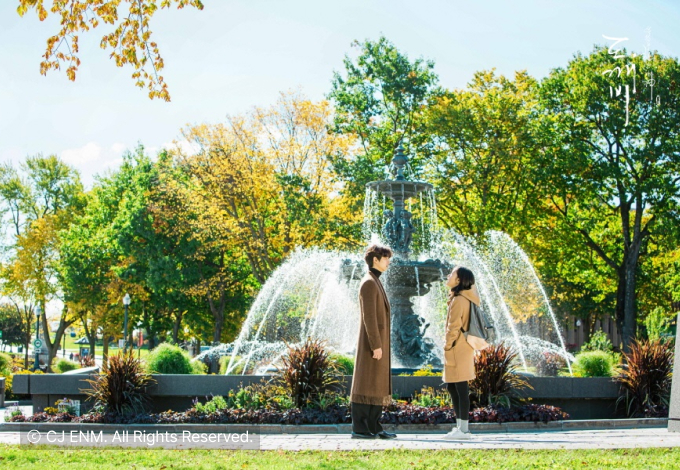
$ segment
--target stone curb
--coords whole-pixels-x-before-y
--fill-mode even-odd
[[[131,425],[119,424],[63,423],[0,423],[0,432],[27,432],[31,430],[67,432],[73,431],[114,433],[116,431],[174,432],[179,433],[186,431],[202,433],[241,433],[247,431],[264,434],[351,434],[351,424],[308,425],[246,424],[135,424]],[[564,431],[645,428],[667,428],[668,418],[644,418],[642,419],[595,420],[577,420],[555,421],[546,423],[522,422],[496,423],[470,423],[470,430],[475,433],[553,432]],[[384,425],[385,430],[410,434],[445,433],[451,430],[452,424],[406,424],[404,425]]]

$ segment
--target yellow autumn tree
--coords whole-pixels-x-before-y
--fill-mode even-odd
[[[197,216],[195,222],[197,232],[205,239],[228,245],[245,253],[255,276],[260,283],[295,247],[322,246],[333,248],[352,246],[356,241],[345,228],[359,222],[362,215],[349,212],[349,202],[339,196],[329,160],[350,151],[352,142],[350,138],[328,132],[333,110],[328,102],[315,103],[294,92],[282,93],[276,104],[269,108],[255,108],[245,115],[230,116],[225,124],[191,126],[183,130],[184,139],[196,145],[196,151],[188,153],[178,149],[175,154],[179,165],[183,166],[191,176],[192,184],[186,195]]]

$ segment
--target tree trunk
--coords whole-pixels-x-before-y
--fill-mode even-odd
[[[181,311],[177,310],[175,316],[173,327],[172,335],[174,343],[177,344],[179,343],[178,338],[179,331],[180,329],[183,316],[183,314]]]
[[[51,344],[48,349],[48,361],[49,359],[48,371],[51,371],[52,360],[56,357],[66,329],[74,322],[72,321],[67,321],[66,316],[67,310],[64,308],[59,324],[57,331],[56,331],[54,343]]]
[[[28,369],[28,350],[30,342],[30,336],[31,336],[30,332],[30,328],[29,328],[26,335],[24,347],[25,356],[24,363],[24,367],[27,371]]]
[[[108,358],[109,340],[109,336],[108,331],[104,330],[102,335],[103,337],[103,360],[102,365],[104,365],[108,363]]]
[[[225,292],[224,284],[220,282],[218,285],[220,292],[220,298],[219,305],[215,305],[215,303],[210,295],[207,296],[208,303],[215,322],[215,327],[213,337],[213,346],[220,343],[221,334],[224,323],[224,313],[226,297]]]
[[[617,269],[618,280],[618,284],[616,298],[615,316],[615,320],[617,324],[618,331],[622,332],[622,338],[623,336],[625,317],[625,311],[626,285],[626,277],[625,270],[621,268]],[[625,338],[623,341],[625,342]]]
[[[215,319],[215,328],[213,336],[213,344],[218,344],[220,343],[222,328],[223,330],[224,321],[224,317],[225,316],[221,315],[216,318]]]
[[[628,352],[631,344],[636,336],[636,304],[635,300],[636,296],[635,291],[637,263],[637,253],[632,253],[629,259],[625,266],[625,283],[626,287],[623,305],[624,317],[622,333],[623,349]]]
[[[94,359],[95,355],[96,337],[94,330],[89,330],[87,323],[87,319],[83,315],[79,315],[85,331],[85,334],[88,339],[89,346],[90,350],[89,355]]]

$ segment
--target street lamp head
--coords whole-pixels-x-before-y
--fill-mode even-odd
[[[123,298],[123,303],[125,306],[129,306],[131,302],[131,298],[127,292]]]
[[[35,313],[36,317],[39,317],[41,314],[41,308],[38,304],[35,309]]]

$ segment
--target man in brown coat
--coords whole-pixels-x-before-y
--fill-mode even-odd
[[[361,283],[359,291],[359,300],[361,311],[361,320],[356,351],[354,372],[350,397],[353,433],[351,438],[373,439],[377,438],[388,439],[396,438],[395,434],[385,432],[379,422],[382,412],[382,407],[390,403],[392,391],[391,374],[390,334],[391,328],[390,305],[383,286],[379,279],[381,274],[388,269],[392,253],[389,248],[378,245],[370,245],[366,251],[364,258],[369,268]]]

